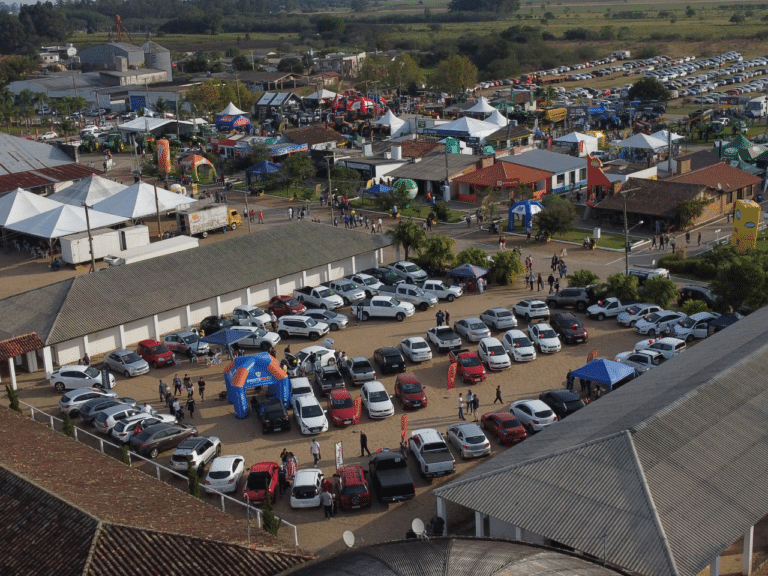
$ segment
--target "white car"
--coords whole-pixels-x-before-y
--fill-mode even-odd
[[[240,479],[244,471],[244,460],[243,456],[237,455],[226,455],[215,458],[212,462],[205,480],[206,492],[211,493],[217,492],[224,493],[236,492],[238,488]]]
[[[533,344],[523,331],[514,329],[506,332],[502,338],[502,343],[508,354],[512,358],[517,362],[526,362],[535,360],[537,356],[535,348]]]
[[[629,351],[620,353],[615,356],[614,360],[621,363],[634,368],[641,372],[650,370],[662,364],[666,359],[660,352],[649,350],[641,351]]]
[[[432,352],[430,347],[426,340],[419,336],[415,336],[401,340],[400,347],[404,354],[413,362],[424,362],[432,359]]]
[[[294,354],[295,364],[289,362],[289,367],[287,372],[289,377],[299,376],[305,374],[313,373],[315,369],[323,366],[335,364],[335,350],[319,345],[314,345],[305,348]],[[313,352],[316,355],[315,366],[310,365],[309,358]]]
[[[506,308],[493,308],[487,310],[480,314],[480,319],[490,328],[497,330],[503,330],[515,328],[518,326],[518,321],[514,314]]]
[[[637,321],[643,317],[662,310],[660,306],[648,303],[641,303],[639,304],[635,304],[617,316],[617,322],[623,326],[634,327]]]
[[[666,338],[648,339],[639,341],[635,346],[635,351],[648,350],[654,350],[660,352],[666,359],[670,359],[678,355],[686,350],[686,344],[685,340],[671,337],[664,337]]]
[[[719,317],[719,314],[707,312],[700,312],[692,315],[674,325],[672,332],[675,337],[691,342],[697,338],[707,338],[709,334],[709,325],[711,321]]]
[[[294,478],[290,501],[291,508],[308,508],[312,507],[316,508],[321,505],[321,499],[320,497],[323,478],[323,474],[321,470],[314,468],[298,470]]]
[[[454,331],[465,339],[470,342],[478,342],[484,338],[492,336],[491,335],[490,331],[483,321],[478,318],[465,318],[454,323]]]
[[[537,299],[524,299],[513,306],[513,310],[514,314],[524,317],[527,322],[535,318],[544,318],[549,319],[550,313],[548,306],[544,301]]]
[[[101,434],[110,435],[112,429],[118,421],[124,418],[130,417],[140,413],[141,409],[132,405],[126,404],[119,404],[105,409],[98,412],[93,422],[95,430]]]
[[[90,388],[78,388],[67,392],[62,396],[59,402],[59,409],[64,414],[68,414],[71,418],[76,418],[79,414],[80,407],[90,400],[101,397],[108,397],[113,398],[117,397],[117,393],[112,390],[105,390]]]
[[[324,411],[314,395],[304,395],[299,397],[290,399],[292,404],[296,421],[302,434],[307,435],[319,434],[328,430],[328,422],[325,411]]]
[[[50,377],[50,382],[56,391],[61,392],[92,386],[102,388],[102,375],[100,371],[92,366],[78,365],[67,365],[52,373]],[[114,388],[115,382],[115,378],[113,374],[109,374],[109,380],[110,384],[109,389]]]
[[[365,291],[366,298],[371,298],[383,284],[376,278],[364,273],[358,273],[344,277],[351,280],[360,286],[361,289]]]
[[[528,400],[521,400],[513,402],[510,406],[510,412],[514,414],[523,425],[529,432],[539,431],[555,423],[558,419],[550,407],[542,401],[537,399],[532,399]]]
[[[51,131],[49,131],[37,137],[37,139],[40,141],[50,140],[54,139],[58,137],[58,133]]]
[[[491,448],[490,443],[480,427],[473,422],[454,424],[447,429],[446,436],[449,442],[460,452],[460,456],[464,459],[475,457],[488,456],[491,452]]]
[[[160,414],[153,410],[152,415],[143,411],[128,417],[122,419],[116,422],[110,433],[111,437],[117,441],[126,445],[135,432],[136,427],[140,424],[142,429],[146,428],[155,424],[164,423],[176,424],[177,420],[175,416],[168,414]]]
[[[511,361],[504,347],[498,339],[493,337],[481,339],[478,345],[478,355],[482,361],[486,364],[489,370],[502,370],[511,367]]]
[[[385,418],[394,415],[394,406],[389,395],[381,382],[374,380],[364,383],[361,390],[362,402],[369,414],[370,418],[375,419]]]
[[[111,370],[124,375],[127,377],[138,376],[149,372],[149,364],[140,356],[134,351],[126,349],[117,349],[107,354],[104,359],[104,362]]]
[[[653,313],[644,317],[636,322],[634,329],[638,334],[646,334],[651,338],[668,330],[670,331],[675,324],[687,318],[687,315],[681,312],[665,310]]]
[[[540,353],[555,353],[561,351],[561,343],[559,337],[551,326],[547,322],[528,325],[528,333],[531,340],[539,349]]]

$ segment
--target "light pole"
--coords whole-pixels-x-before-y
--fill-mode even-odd
[[[624,228],[625,250],[625,274],[628,274],[628,264],[629,246],[628,233],[629,231],[627,219],[627,197],[629,193],[634,191],[638,189],[629,189],[625,190],[621,190],[619,193],[623,196],[623,206]],[[633,226],[633,228],[643,223],[642,219],[637,225]]]
[[[91,260],[91,267],[89,273],[95,272],[95,256],[93,248],[93,239],[90,224],[89,214],[88,210],[93,207],[87,205],[86,201],[81,203],[82,206],[84,207],[86,220],[87,230]]]

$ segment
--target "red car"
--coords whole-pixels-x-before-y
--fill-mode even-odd
[[[327,403],[329,412],[334,425],[338,427],[342,427],[354,424],[356,425],[360,423],[360,419],[356,412],[353,401],[348,391],[343,388],[331,390],[328,396]]]
[[[105,119],[108,120],[112,120],[116,119],[120,117],[120,114],[116,112],[112,112],[106,115],[105,114]]]
[[[278,318],[290,314],[302,314],[308,309],[293,296],[279,295],[271,298],[269,302],[269,312],[275,314]]]
[[[478,355],[466,349],[453,350],[449,354],[449,363],[458,363],[456,377],[468,384],[475,384],[483,381],[487,378],[487,373]]]
[[[339,468],[335,475],[336,479],[336,494],[339,507],[343,509],[356,509],[366,507],[371,505],[371,492],[365,477],[363,467],[356,465],[349,465]]]
[[[492,412],[482,415],[481,420],[482,427],[496,436],[500,444],[509,444],[519,442],[527,438],[527,434],[526,430],[520,421],[512,414],[508,412]]]
[[[139,341],[136,352],[140,356],[153,367],[156,368],[173,365],[175,364],[175,355],[164,345],[161,342],[151,339]]]
[[[266,487],[269,486],[270,499],[274,502],[275,494],[278,484],[278,477],[279,465],[274,462],[264,462],[255,464],[251,468],[243,493],[244,498],[249,502],[253,504],[263,504],[266,498]]]
[[[416,376],[410,373],[404,373],[397,376],[395,387],[395,394],[401,401],[403,408],[422,408],[427,406],[428,400],[422,385]]]

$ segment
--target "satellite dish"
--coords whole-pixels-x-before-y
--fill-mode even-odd
[[[354,546],[355,542],[355,538],[354,533],[348,530],[343,533],[342,537],[345,544],[348,548],[352,548]]]
[[[717,184],[718,190],[722,190],[722,186],[721,183],[719,183]]]
[[[422,536],[425,532],[425,526],[422,520],[418,518],[414,518],[412,522],[412,527],[413,532],[418,536]]]

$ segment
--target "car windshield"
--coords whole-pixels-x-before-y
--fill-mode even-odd
[[[504,429],[508,429],[517,428],[521,426],[520,422],[516,419],[509,419],[511,420],[507,420],[502,423]]]
[[[401,303],[398,299],[394,298],[392,298],[391,301],[392,305],[395,306],[400,306],[401,304]]]
[[[553,414],[554,413],[550,410],[542,410],[534,413],[536,417],[543,418],[547,418],[552,416]]]
[[[367,486],[364,484],[355,484],[349,485],[343,487],[343,494],[363,494],[367,492]]]
[[[466,437],[465,440],[468,444],[479,444],[484,443],[486,442],[486,438],[482,435],[477,435],[479,436],[474,436]]]
[[[513,344],[517,347],[531,347],[532,345],[531,341],[528,338],[524,337],[520,337],[518,338],[514,338],[513,340]]]
[[[500,311],[496,312],[496,316],[499,318],[504,318],[512,316],[511,312],[507,310],[502,310],[504,311]]]
[[[307,322],[306,322],[308,326],[316,326],[317,324],[317,322],[312,318],[307,318]]]
[[[320,406],[315,404],[307,406],[302,406],[301,411],[302,418],[314,418],[322,416],[323,412]]]
[[[348,398],[334,399],[332,403],[333,408],[340,409],[351,408],[354,406],[353,402],[351,398],[347,397]]]
[[[371,368],[370,363],[366,361],[358,361],[352,363],[352,369],[357,371],[370,370]]]
[[[194,334],[190,334],[192,335],[185,336],[182,338],[184,343],[189,345],[197,343],[199,341],[199,337]]]
[[[262,310],[258,308],[253,308],[255,309],[249,310],[246,313],[247,317],[248,316],[256,318],[257,317],[262,316],[265,314]]]
[[[486,326],[481,322],[479,323],[471,323],[470,325],[470,329],[475,330],[481,330],[486,328]]]
[[[290,298],[286,300],[285,299],[284,304],[288,307],[296,307],[300,305],[298,301],[294,298]]]
[[[160,345],[153,346],[150,350],[152,354],[156,355],[160,355],[164,354],[168,352],[168,350],[164,345],[160,344]]]
[[[92,366],[90,366],[84,370],[84,372],[87,376],[91,378],[95,378],[99,376],[100,372],[95,368]]]
[[[359,280],[365,285],[369,285],[376,284],[377,282],[376,278],[370,277],[366,277],[368,278],[360,278]]]
[[[429,348],[428,344],[425,342],[421,341],[411,342],[411,347],[414,349],[422,349]]]
[[[378,391],[370,393],[369,398],[370,402],[383,402],[388,401],[389,397],[386,391]]]
[[[404,393],[408,394],[412,394],[422,392],[422,385],[418,382],[408,382],[403,384],[402,385],[402,389]]]
[[[228,478],[231,474],[230,471],[225,470],[217,471],[214,470],[209,472],[208,477],[210,479],[215,479],[215,480]],[[250,475],[249,478],[250,480]]]
[[[627,312],[632,315],[636,314],[642,310],[642,307],[636,305],[629,308]]]
[[[472,367],[478,366],[482,365],[478,357],[474,356],[473,357],[463,358],[461,359],[462,366],[467,367]]]
[[[648,316],[646,316],[645,320],[652,323],[657,321],[662,317],[657,313],[653,313]]]
[[[505,351],[503,347],[501,346],[490,346],[488,349],[489,354],[492,355],[504,355]]]
[[[543,303],[535,303],[531,304],[531,306],[532,309],[542,309],[547,308],[547,305]]]
[[[414,264],[412,264],[404,266],[405,271],[406,271],[410,273],[414,273],[420,271],[419,267]]]
[[[540,337],[543,338],[555,338],[556,336],[554,330],[549,329],[545,329],[540,332]]]
[[[258,330],[253,331],[252,335],[259,338],[262,338],[266,336],[267,332],[265,329],[261,328],[257,329]]]
[[[691,328],[696,324],[696,320],[691,319],[693,318],[688,317],[687,319],[681,320],[679,324],[685,328]]]
[[[130,364],[141,360],[140,356],[134,352],[129,352],[131,353],[126,354],[121,357],[122,361],[126,364]]]
[[[246,489],[250,490],[260,490],[265,488],[270,480],[270,477],[268,473],[264,471],[259,472],[251,472],[248,477]]]
[[[318,290],[319,297],[326,298],[333,295],[333,293],[328,289],[324,289],[322,290]]]

